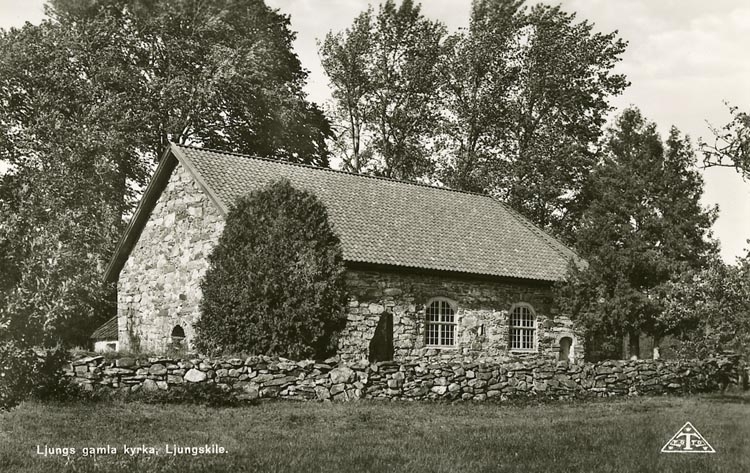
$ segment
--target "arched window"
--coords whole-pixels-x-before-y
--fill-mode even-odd
[[[456,325],[455,312],[455,304],[444,298],[436,298],[429,301],[426,307],[426,345],[434,347],[451,347],[455,345],[455,329]]]
[[[178,325],[173,328],[171,335],[171,343],[173,348],[178,349],[183,348],[184,346],[185,333],[183,328]]]
[[[559,339],[559,361],[572,361],[573,357],[572,347],[573,341],[572,337],[568,336],[565,336]]]
[[[518,304],[511,308],[510,317],[510,349],[521,351],[535,351],[536,342],[536,318],[532,307],[527,304]]]

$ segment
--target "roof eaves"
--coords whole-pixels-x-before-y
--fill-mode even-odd
[[[540,237],[548,246],[567,260],[573,259],[581,259],[576,252],[571,249],[557,238],[542,228],[538,226],[507,204],[496,199],[495,200],[500,204],[518,221]]]
[[[214,191],[209,187],[188,156],[180,149],[181,145],[170,142],[170,146],[165,151],[134,213],[129,222],[123,235],[117,245],[113,256],[105,271],[104,282],[114,282],[137,241],[144,226],[178,162],[184,166],[215,205],[224,217],[227,212],[227,208]]]
[[[447,274],[459,274],[468,276],[498,278],[510,280],[518,280],[531,281],[538,283],[550,284],[562,281],[562,279],[556,278],[548,278],[528,276],[521,276],[498,272],[472,271],[457,269],[453,269],[437,268],[424,265],[409,265],[398,263],[382,263],[370,261],[369,259],[362,259],[346,258],[344,262],[354,266],[361,265],[375,267],[389,267],[395,270],[413,270]]]
[[[202,176],[190,158],[182,151],[181,147],[189,147],[184,145],[178,145],[174,143],[170,143],[172,152],[179,161],[188,171],[202,189],[209,197],[214,204],[219,210],[222,216],[226,216],[229,210],[227,205],[223,202],[221,200],[216,192],[208,184]],[[194,148],[198,150],[202,148]]]
[[[113,255],[104,273],[104,283],[114,282],[125,263],[129,254],[139,237],[142,229],[149,217],[152,210],[168,181],[177,163],[171,152],[171,147],[166,149],[137,207],[116,247]]]
[[[117,316],[114,316],[100,326],[90,335],[90,339],[97,340],[108,340],[113,338],[117,339]],[[115,331],[113,335],[109,335],[111,331]]]

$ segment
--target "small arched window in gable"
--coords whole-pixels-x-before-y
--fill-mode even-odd
[[[456,322],[455,311],[455,304],[450,300],[443,298],[437,298],[429,300],[425,310],[426,320],[426,345],[433,347],[453,347],[455,344]]]
[[[183,328],[179,324],[172,329],[171,336],[171,343],[173,348],[177,349],[184,348],[185,333]]]
[[[534,351],[536,346],[536,317],[532,307],[524,303],[513,306],[510,313],[510,349],[520,351]]]

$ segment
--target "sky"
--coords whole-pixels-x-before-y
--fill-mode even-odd
[[[694,139],[712,137],[707,123],[720,127],[731,119],[724,101],[750,112],[750,62],[746,51],[750,49],[750,2],[741,0],[561,0],[562,8],[594,24],[596,30],[606,33],[616,30],[629,44],[617,71],[626,74],[631,84],[622,95],[611,101],[618,111],[630,105],[637,105],[647,118],[657,123],[664,136],[673,125]],[[266,0],[267,4],[291,16],[292,29],[298,33],[294,46],[304,68],[309,71],[307,91],[311,99],[321,104],[330,99],[328,83],[320,65],[317,44],[329,30],[340,31],[349,26],[356,15],[367,7],[368,0]],[[703,171],[705,182],[704,205],[719,204],[720,212],[713,234],[720,240],[723,260],[730,262],[750,248],[746,240],[750,238],[750,182],[744,182],[733,169],[712,168]],[[427,17],[443,21],[451,31],[468,25],[470,0],[423,0],[421,9]],[[37,24],[43,17],[43,0],[0,0],[0,28],[22,25],[26,20]]]

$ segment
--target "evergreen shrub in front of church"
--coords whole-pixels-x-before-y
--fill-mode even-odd
[[[209,267],[202,282],[201,318],[196,325],[197,332],[196,347],[204,353],[245,353],[275,355],[293,359],[322,358],[335,352],[336,333],[345,325],[344,309],[347,299],[344,280],[344,268],[340,241],[332,229],[325,206],[314,194],[294,188],[288,180],[280,180],[239,199],[227,215],[225,226],[217,245],[209,256]]]

